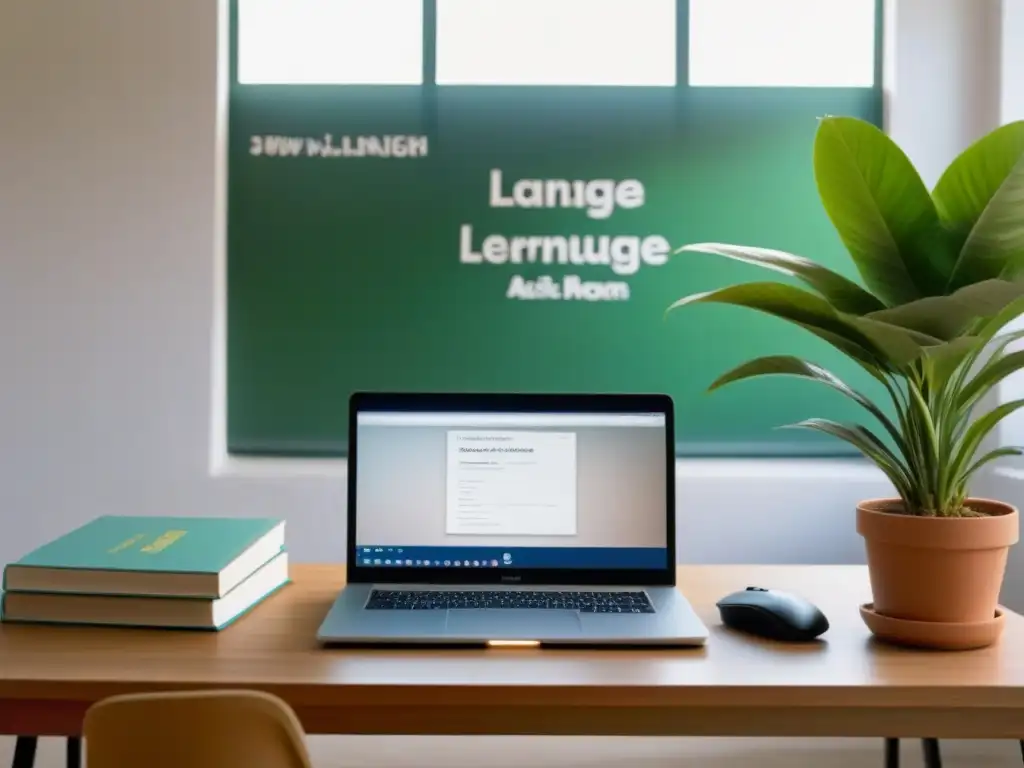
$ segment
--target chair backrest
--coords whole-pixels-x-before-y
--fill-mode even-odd
[[[86,713],[83,729],[87,765],[91,768],[183,768],[229,768],[236,765],[251,768],[311,768],[302,728],[293,710],[278,697],[256,691],[226,690],[122,695],[96,702]]]

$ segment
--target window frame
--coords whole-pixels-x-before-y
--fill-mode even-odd
[[[218,85],[228,91],[222,103],[225,114],[225,125],[231,122],[231,113],[237,108],[244,108],[245,103],[263,102],[267,99],[303,99],[320,88],[368,88],[363,85],[331,85],[285,84],[263,85],[239,83],[237,77],[238,24],[237,19],[238,0],[225,0],[223,21],[222,64],[219,77],[224,78]],[[689,0],[676,0],[686,13],[677,13],[677,40],[684,42],[676,50],[679,76],[673,93],[670,88],[660,88],[685,109],[698,108],[706,94],[714,99],[752,96],[769,100],[799,98],[795,91],[807,91],[806,87],[773,86],[749,88],[690,86],[688,74],[689,48]],[[423,56],[424,76],[422,86],[368,86],[374,88],[404,89],[400,98],[422,98],[424,114],[434,118],[436,91],[443,88],[436,85],[434,74],[436,27],[436,0],[424,0],[423,28],[424,38]],[[223,446],[226,454],[241,457],[255,455],[247,452],[231,453],[231,438],[227,419],[229,390],[226,383],[230,345],[225,328],[217,331],[223,351],[223,370],[217,374],[218,408],[223,410],[217,420],[217,444]],[[872,88],[827,88],[822,90],[883,91],[882,54],[885,40],[883,26],[885,0],[876,0],[875,83]],[[223,245],[223,265],[218,267],[219,294],[224,303],[225,324],[227,307],[228,256],[226,240]],[[549,96],[552,88],[587,88],[587,86],[481,86],[489,88],[515,88],[521,95],[524,90],[547,91]],[[691,453],[677,446],[677,457],[724,458],[747,454],[723,453]],[[276,457],[293,456],[308,462],[321,455],[303,451],[293,454],[275,449],[268,454]],[[225,157],[220,184],[228,185],[228,163]],[[813,457],[848,457],[847,453],[812,453]],[[806,454],[767,452],[766,456],[794,457]],[[614,88],[636,91],[636,86],[604,86],[606,90]],[[222,215],[224,231],[231,226],[225,209]],[[879,119],[884,120],[884,111],[880,105]],[[227,206],[227,193],[225,189],[223,206]],[[335,454],[330,454],[324,461],[332,461]]]
[[[689,76],[690,42],[690,0],[676,0],[676,77],[674,86],[605,85],[448,85],[438,84],[436,78],[437,48],[437,0],[423,0],[422,82],[418,85],[318,84],[327,87],[363,87],[462,88],[641,88],[646,87],[673,88],[681,92],[694,90],[711,91],[718,89],[761,91],[782,91],[805,90],[809,87],[825,89],[883,89],[885,34],[885,0],[875,0],[874,71],[873,84],[869,86],[805,86],[781,85],[747,86],[721,85],[692,85]],[[239,26],[239,3],[243,0],[229,0],[229,81],[232,88],[309,87],[309,83],[278,83],[270,84],[240,83],[238,78]]]

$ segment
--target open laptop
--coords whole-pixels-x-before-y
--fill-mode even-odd
[[[666,395],[413,394],[357,393],[350,400],[347,582],[317,632],[321,643],[703,645],[708,631],[676,587],[673,403]]]

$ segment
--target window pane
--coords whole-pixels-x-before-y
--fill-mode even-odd
[[[422,84],[423,33],[422,0],[249,0],[239,0],[238,31],[238,80],[243,84]]]
[[[873,85],[875,64],[876,0],[690,0],[690,40],[689,63],[690,84],[698,86],[780,86],[869,87]]]
[[[437,83],[445,85],[569,85],[670,86],[676,83],[676,0],[437,0]]]

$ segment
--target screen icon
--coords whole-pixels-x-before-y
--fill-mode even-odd
[[[444,566],[446,566],[446,567],[451,565],[451,561],[449,560],[445,560],[444,562]]]
[[[405,565],[408,566],[412,566],[413,562],[410,558],[405,561]],[[399,563],[401,562],[399,561],[398,561]]]
[[[375,565],[379,565],[381,564],[381,560],[379,559],[375,559],[374,562]]]
[[[391,560],[389,559],[385,559],[385,565],[389,565],[391,564]]]
[[[480,561],[476,560],[472,562],[474,567],[479,567],[480,565]]]
[[[457,560],[453,563],[457,567],[461,566],[461,561]]]
[[[490,564],[491,564],[492,567],[497,567],[499,564],[497,560],[496,559],[492,559]]]
[[[503,561],[506,565],[511,563],[512,561],[512,557],[511,553],[506,552],[505,554],[504,552],[502,557]]]

